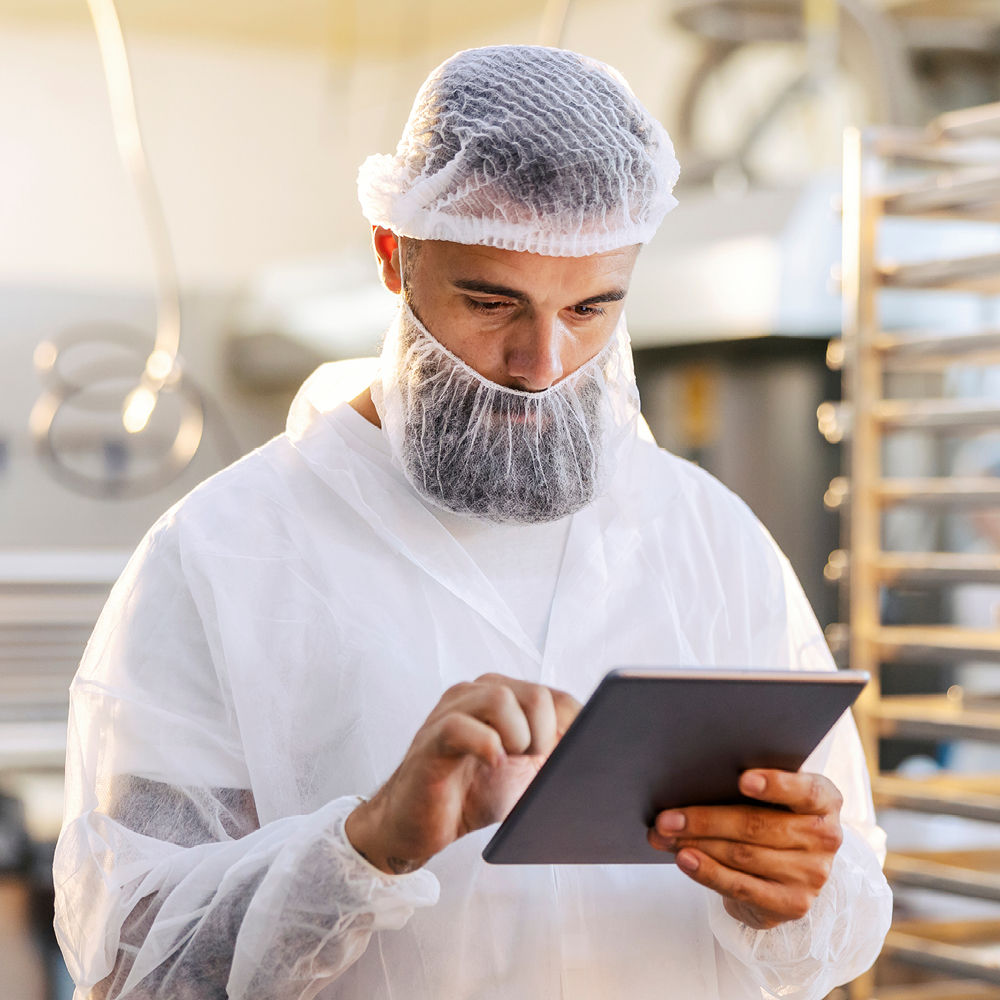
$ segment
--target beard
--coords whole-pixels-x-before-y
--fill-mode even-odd
[[[454,390],[446,395],[434,390],[441,374],[417,378],[405,426],[403,460],[408,477],[422,495],[449,511],[499,523],[538,523],[562,518],[582,508],[594,498],[601,475],[601,398],[595,387],[586,384],[573,405],[531,400],[528,396],[498,396],[481,386],[452,384]]]
[[[437,342],[404,303],[383,351],[382,376],[371,389],[395,456],[412,486],[425,500],[452,513],[496,523],[533,524],[561,519],[583,508],[601,493],[608,477],[616,442],[634,427],[639,407],[624,326],[595,358],[549,389],[534,394],[490,383]]]

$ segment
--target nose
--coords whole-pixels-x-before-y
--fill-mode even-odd
[[[528,326],[520,331],[509,347],[506,362],[508,376],[517,387],[530,391],[541,391],[548,388],[560,380],[564,374],[562,351],[566,343],[566,331],[556,315],[534,317]]]

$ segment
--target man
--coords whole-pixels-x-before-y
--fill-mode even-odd
[[[636,432],[638,407],[623,309],[635,255],[672,205],[677,169],[668,137],[612,70],[564,50],[502,46],[460,53],[433,73],[419,94],[396,156],[370,158],[358,182],[384,283],[402,298],[371,387],[346,403],[342,367],[322,367],[299,392],[284,435],[202,485],[154,526],[116,587],[73,684],[66,820],[56,859],[59,937],[81,997],[312,998],[657,998],[820,997],[873,962],[888,924],[890,903],[859,742],[848,715],[798,774],[752,770],[741,778],[747,796],[790,807],[691,808],[660,814],[648,839],[677,857],[677,866],[488,867],[479,857],[485,842],[607,669],[624,664],[833,669],[821,635],[788,564],[744,505],[700,470],[661,452]]]

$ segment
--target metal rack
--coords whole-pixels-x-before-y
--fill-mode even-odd
[[[845,550],[832,554],[826,577],[848,582],[850,664],[871,673],[873,681],[857,704],[856,714],[869,763],[876,806],[1000,822],[1000,775],[961,775],[944,772],[922,780],[881,772],[880,744],[885,739],[970,740],[1000,745],[1000,698],[972,698],[955,687],[940,695],[882,696],[879,673],[885,663],[959,664],[970,661],[1000,663],[1000,630],[937,624],[883,624],[882,605],[889,587],[946,587],[959,583],[1000,584],[1000,554],[984,553],[885,551],[885,513],[900,506],[931,512],[960,512],[1000,505],[1000,477],[895,477],[883,472],[885,444],[901,430],[945,437],[966,437],[1000,429],[1000,399],[889,398],[886,378],[896,372],[943,372],[948,366],[1000,365],[1000,330],[989,326],[953,335],[945,331],[886,332],[880,323],[880,294],[885,288],[919,294],[928,290],[957,290],[1000,296],[1000,252],[898,265],[879,258],[879,235],[886,217],[1000,223],[1000,104],[942,116],[926,130],[876,129],[848,132],[845,139],[843,219],[843,341],[832,345],[830,357],[843,365],[845,403],[821,406],[821,431],[848,445],[850,477],[833,481],[826,502],[844,513]],[[1000,921],[922,922],[893,926],[882,954],[955,977],[955,981],[888,987],[873,993],[883,999],[1000,997]],[[890,853],[884,870],[893,884],[1000,902],[1000,850]],[[854,996],[871,995],[872,979],[853,988]]]

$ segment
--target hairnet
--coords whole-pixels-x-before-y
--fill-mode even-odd
[[[361,206],[368,221],[404,236],[492,246],[553,256],[585,256],[625,246],[649,242],[666,213],[678,203],[671,193],[680,170],[667,132],[639,102],[619,73],[605,64],[566,50],[534,46],[496,46],[461,51],[432,72],[418,94],[395,155],[371,155],[360,168],[358,181]]]
[[[545,391],[530,392],[509,388],[487,380],[436,340],[417,318],[403,296],[397,317],[386,335],[379,375],[371,385],[372,397],[395,456],[411,485],[424,499],[454,513],[499,523],[541,523],[571,515],[601,494],[614,467],[619,446],[635,429],[640,407],[624,313],[606,346],[591,360]]]

